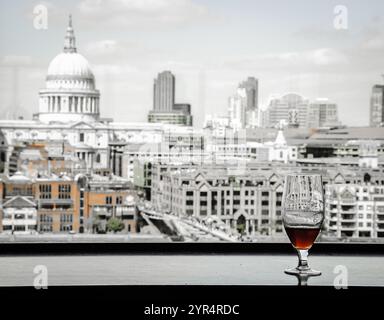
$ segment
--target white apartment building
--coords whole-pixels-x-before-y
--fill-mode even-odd
[[[3,212],[2,227],[4,233],[13,234],[35,234],[37,227],[37,213],[36,204],[34,201],[33,197],[17,196],[5,200],[3,204]]]
[[[370,238],[380,238],[384,237],[384,186],[373,185],[369,184],[335,184],[326,186],[326,215],[325,226],[327,231],[332,235],[339,237]]]
[[[233,229],[248,235],[268,234],[272,235],[281,233],[281,206],[284,176],[288,173],[297,172],[298,168],[293,164],[252,162],[243,166],[216,164],[200,166],[199,165],[155,164],[152,168],[151,200],[155,208],[183,216],[192,216],[204,219],[214,215]],[[326,220],[324,226],[331,236],[344,237],[364,236],[377,237],[383,237],[384,219],[384,193],[384,179],[383,172],[376,173],[373,169],[335,167],[331,165],[319,167],[313,166],[300,168],[301,172],[321,174],[326,189]],[[342,193],[345,188],[353,190],[363,185],[368,173],[371,177],[372,185],[358,191],[358,197],[352,197],[349,192]],[[372,216],[377,220],[372,222]]]
[[[282,233],[281,209],[283,186],[282,176],[275,174],[270,171],[265,173],[247,171],[242,174],[232,174],[226,169],[215,169],[208,170],[193,170],[189,169],[172,171],[162,174],[161,202],[166,210],[176,214],[204,218],[215,216],[222,220],[228,226],[240,233],[249,235],[264,234],[272,235]]]

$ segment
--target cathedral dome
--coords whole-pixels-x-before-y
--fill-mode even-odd
[[[77,52],[76,45],[76,41],[72,24],[72,20],[70,16],[66,33],[63,52],[57,55],[50,63],[46,79],[46,87],[39,92],[39,120],[43,122],[70,122],[87,121],[91,122],[99,119],[99,100],[100,94],[95,85],[95,78],[87,59]]]
[[[86,79],[93,80],[94,76],[90,66],[87,60],[80,54],[76,52],[64,52],[57,55],[51,62],[48,69],[47,80],[63,79]]]

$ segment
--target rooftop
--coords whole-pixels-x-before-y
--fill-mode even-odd
[[[310,137],[310,140],[332,140],[336,143],[340,141],[340,140],[344,142],[351,140],[384,140],[384,127],[347,127],[349,128],[335,129],[329,130],[321,132],[315,133]]]

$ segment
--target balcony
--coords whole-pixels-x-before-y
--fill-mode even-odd
[[[353,231],[357,229],[357,224],[353,222],[353,223],[342,222],[340,226],[341,231]]]
[[[39,199],[38,201],[40,205],[47,204],[51,204],[68,205],[73,205],[73,200],[71,199],[60,199],[56,198],[54,199]]]
[[[112,215],[112,214],[111,210],[107,210],[109,209],[105,207],[95,207],[92,209],[92,213],[94,216],[103,217],[111,217]]]
[[[124,208],[116,208],[116,212],[115,213],[116,217],[120,217],[135,216],[136,212],[135,208],[126,208],[122,207]]]
[[[378,223],[377,226],[377,230],[380,231],[384,231],[384,223]]]
[[[41,210],[53,211],[58,210],[64,211],[73,210],[73,200],[71,199],[39,199],[38,202],[38,209]]]
[[[8,219],[4,219],[2,222],[3,227],[6,226],[23,226],[36,225],[37,223],[36,219],[30,219],[26,218],[24,219],[14,220]]]
[[[340,204],[343,205],[355,205],[356,203],[356,199],[340,199]]]
[[[357,215],[355,214],[341,214],[341,222],[357,222]]]
[[[357,211],[357,210],[356,206],[352,205],[354,206],[345,205],[341,205],[340,210],[341,212],[346,213],[356,213]]]

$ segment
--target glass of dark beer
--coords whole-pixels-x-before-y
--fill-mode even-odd
[[[311,248],[319,233],[324,219],[324,193],[321,175],[300,173],[298,174],[290,174],[286,176],[283,197],[283,223],[287,234],[292,244],[297,251],[299,259],[298,267],[285,270],[285,273],[294,275],[301,274],[305,274],[311,276],[317,276],[322,272],[311,269],[308,264],[308,250]]]

